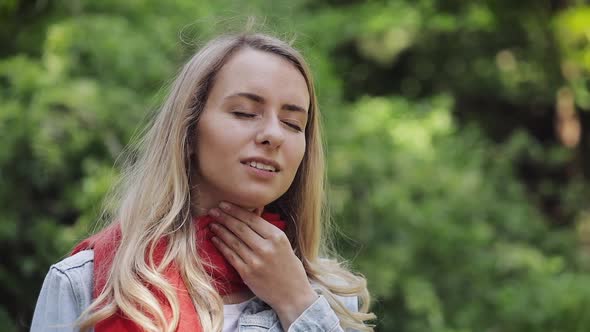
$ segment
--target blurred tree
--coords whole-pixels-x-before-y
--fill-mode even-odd
[[[333,208],[344,234],[355,234],[353,239],[342,238],[345,257],[351,257],[369,279],[377,301],[380,331],[523,331],[546,330],[583,331],[590,321],[584,319],[584,309],[590,298],[589,276],[579,272],[589,267],[571,260],[573,229],[551,229],[544,216],[528,201],[526,189],[514,172],[514,160],[526,150],[543,148],[524,132],[516,132],[506,143],[498,145],[485,138],[477,127],[472,126],[459,130],[451,115],[452,99],[445,95],[426,100],[410,103],[402,98],[365,97],[353,104],[342,122],[342,129],[330,151]]]

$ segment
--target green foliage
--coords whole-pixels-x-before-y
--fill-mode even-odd
[[[589,27],[587,22],[590,20],[590,7],[586,6],[584,7],[578,7],[569,9],[557,15],[554,21],[555,30],[557,35],[561,50],[564,55],[563,71],[565,77],[573,88],[576,94],[576,98],[578,106],[586,110],[590,109],[590,91],[587,86],[587,76],[590,71],[590,43],[588,40]]]
[[[343,120],[335,144],[331,144],[330,157],[333,206],[345,234],[356,234],[353,241],[344,241],[348,258],[360,250],[354,261],[370,280],[370,287],[380,306],[380,320],[383,330],[422,331],[517,331],[544,330],[551,326],[565,331],[579,330],[590,288],[587,283],[588,276],[571,272],[572,263],[566,256],[571,249],[571,230],[551,230],[546,220],[527,200],[526,190],[513,172],[513,165],[522,148],[536,145],[523,133],[516,133],[512,139],[502,145],[493,144],[474,127],[467,127],[459,131],[450,113],[453,104],[448,97],[440,96],[425,101],[409,103],[403,98],[364,98],[353,104]],[[576,298],[564,289],[576,289]],[[548,241],[549,233],[557,243]]]
[[[248,13],[265,17],[266,29],[294,39],[313,66],[327,131],[330,189],[328,197],[340,232],[336,243],[355,268],[367,276],[380,331],[590,331],[590,321],[584,311],[590,304],[590,230],[588,176],[590,170],[587,110],[590,106],[589,77],[588,6],[556,8],[534,1],[391,1],[375,2],[293,1],[286,5],[279,2],[255,1],[241,5],[233,1],[85,1],[36,2],[13,0],[0,3],[0,220],[0,296],[0,331],[26,331],[46,269],[93,229],[101,207],[102,198],[118,176],[115,160],[159,102],[167,84],[185,58],[209,37],[225,30],[240,29]],[[566,150],[554,136],[556,95],[564,88],[572,89],[581,131],[580,145]]]

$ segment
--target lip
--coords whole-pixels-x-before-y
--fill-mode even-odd
[[[282,168],[280,167],[279,163],[273,160],[265,158],[259,157],[249,157],[241,160],[239,161],[243,164],[249,167],[251,167],[247,164],[252,161],[257,162],[263,163],[264,164],[273,166],[275,168],[275,172],[271,172],[265,171],[263,172],[272,173],[276,173],[280,172]]]
[[[267,180],[271,179],[277,176],[278,172],[273,172],[265,170],[258,169],[249,165],[245,163],[242,163],[248,173],[253,176],[260,179]]]

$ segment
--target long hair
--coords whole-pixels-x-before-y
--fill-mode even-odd
[[[245,33],[218,37],[206,44],[183,66],[172,85],[168,96],[143,137],[139,140],[136,154],[130,156],[119,185],[111,194],[111,201],[120,201],[111,222],[121,227],[122,237],[103,291],[80,316],[79,325],[83,331],[119,311],[147,331],[175,331],[179,321],[179,303],[174,289],[161,273],[171,264],[175,264],[184,280],[205,331],[221,331],[223,324],[223,300],[214,288],[197,254],[195,228],[190,207],[198,197],[191,197],[191,189],[197,182],[193,170],[195,161],[190,152],[195,150],[195,129],[217,74],[230,57],[241,49],[250,48],[274,54],[287,60],[299,70],[306,81],[310,97],[308,125],[305,130],[306,152],[289,190],[267,207],[278,211],[288,224],[287,234],[297,255],[302,261],[308,276],[317,290],[326,297],[340,319],[341,326],[365,330],[373,330],[364,321],[375,318],[368,310],[370,300],[364,277],[349,272],[343,263],[331,258],[325,228],[329,219],[325,212],[325,164],[320,124],[320,116],[311,73],[302,56],[289,44],[271,36],[260,34]],[[157,267],[151,258],[157,241],[167,238],[168,247],[161,262]],[[360,312],[352,312],[346,309],[335,295],[346,296],[359,296]],[[170,305],[172,316],[168,321],[153,290],[159,291]]]

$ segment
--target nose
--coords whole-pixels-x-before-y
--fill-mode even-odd
[[[261,126],[256,136],[256,143],[260,144],[272,149],[275,149],[281,146],[284,141],[285,137],[284,130],[281,125],[281,122],[279,118],[275,116],[270,116],[261,122]]]

